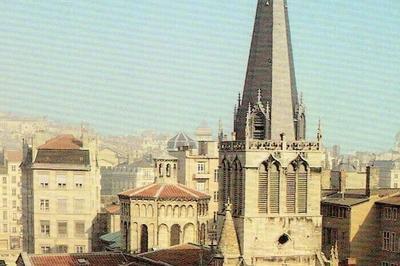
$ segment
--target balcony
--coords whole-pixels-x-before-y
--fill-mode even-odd
[[[212,178],[212,175],[209,173],[197,173],[193,175],[193,178],[196,179],[208,179]]]

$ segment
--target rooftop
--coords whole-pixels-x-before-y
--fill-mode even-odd
[[[172,138],[167,142],[167,150],[172,151],[177,150],[181,147],[187,146],[189,149],[195,149],[197,146],[196,141],[195,141],[186,134],[182,132],[180,132]]]
[[[5,157],[7,161],[12,162],[21,162],[22,160],[22,151],[18,150],[8,150],[6,151],[5,152]]]
[[[108,252],[95,252],[91,253],[73,253],[69,254],[65,253],[61,254],[44,254],[38,255],[32,254],[22,253],[18,259],[18,260],[24,263],[21,265],[44,266],[50,266],[48,265],[56,266],[60,265],[73,266],[79,265],[102,266],[106,265],[109,266],[115,266],[126,265],[130,262],[135,261],[134,257],[120,253]]]
[[[113,204],[104,208],[107,213],[114,214],[119,214],[120,212],[120,205],[116,204]]]
[[[202,199],[208,199],[211,197],[206,194],[187,187],[183,185],[179,184],[155,183],[148,185],[143,187],[132,189],[122,192],[117,195],[122,196],[126,196],[131,198],[144,199],[171,200],[169,199],[190,200],[194,200],[194,201]]]
[[[179,245],[168,248],[150,252],[144,253],[139,255],[150,259],[154,261],[161,261],[170,265],[178,266],[201,265],[210,265],[209,263],[213,257],[213,253],[211,249],[193,244],[189,243],[187,244]],[[203,264],[200,263],[203,262]]]
[[[376,204],[381,204],[400,206],[400,195],[395,195],[397,196],[393,196],[376,202]]]
[[[73,135],[60,135],[56,137],[49,140],[44,144],[38,147],[38,149],[42,149],[69,150],[74,150],[78,149],[78,150],[82,148],[82,142],[74,137]]]

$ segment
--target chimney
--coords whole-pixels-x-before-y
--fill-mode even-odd
[[[371,166],[367,166],[366,169],[366,180],[365,195],[369,198],[371,193],[370,189],[371,173]]]
[[[347,175],[345,171],[343,170],[341,170],[339,176],[339,186],[340,192],[342,196],[343,198],[346,190],[346,179]]]

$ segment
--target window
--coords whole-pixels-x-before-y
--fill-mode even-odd
[[[66,177],[64,176],[57,176],[57,182],[58,188],[65,189],[66,187]]]
[[[396,263],[392,263],[384,261],[383,262],[382,261],[380,265],[383,266],[396,266],[400,265]]]
[[[6,233],[8,232],[8,225],[7,224],[3,224],[3,232]]]
[[[215,203],[216,202],[218,201],[218,192],[216,191],[214,191],[214,199],[213,197]]]
[[[48,188],[49,182],[48,178],[47,176],[44,176],[40,177],[40,186],[43,188]]]
[[[13,209],[17,208],[17,204],[16,200],[13,200],[12,203],[12,208],[15,208]]]
[[[67,212],[67,199],[58,199],[58,207],[57,205],[58,211],[65,212],[63,213]]]
[[[383,238],[382,243],[382,248],[383,250],[395,252],[397,250],[396,241],[396,234],[397,233],[393,232],[384,231],[382,235]]]
[[[81,175],[77,176],[75,176],[75,187],[78,188],[83,188],[83,176]]]
[[[42,220],[41,222],[40,220],[40,226],[41,234],[44,236],[50,236],[50,221],[46,220]]]
[[[14,187],[12,190],[12,196],[16,196],[16,189]]]
[[[14,173],[16,170],[16,165],[12,165],[11,169]]]
[[[67,253],[68,251],[68,246],[66,245],[57,245],[55,248],[57,253]]]
[[[85,246],[79,245],[80,246],[75,246],[75,252],[78,253],[84,253],[85,251]]]
[[[5,198],[3,198],[3,207],[6,208],[7,208],[7,199]]]
[[[17,213],[13,213],[12,216],[13,221],[16,221],[17,219]]]
[[[3,184],[7,184],[7,177],[5,176],[4,175],[2,179],[3,181],[2,180]]]
[[[49,200],[47,199],[40,199],[40,210],[43,211],[49,211]]]
[[[205,190],[205,182],[197,182],[196,187],[197,190],[201,192],[204,192]]]
[[[12,233],[17,233],[17,231],[16,227],[12,227]]]
[[[8,212],[7,211],[3,211],[3,220],[7,220],[8,218]]]
[[[12,183],[16,183],[16,176],[12,176]]]
[[[58,236],[61,237],[66,237],[67,235],[67,222],[65,221],[62,221],[58,222]]]
[[[384,209],[383,207],[382,214],[383,218],[387,220],[397,220],[398,212],[397,208],[393,207],[394,208],[390,207],[385,207]]]
[[[84,210],[85,200],[83,199],[74,199],[74,212],[77,213],[82,213]]]
[[[2,191],[2,195],[7,195],[7,187],[3,186]]]
[[[85,226],[84,222],[75,222],[75,236],[83,236],[85,233]]]
[[[205,163],[203,162],[199,163],[197,163],[197,173],[203,174],[204,172],[205,174]]]
[[[51,251],[50,246],[46,246],[48,245],[44,246],[41,246],[41,253],[44,254],[51,253]]]
[[[214,172],[214,182],[218,182],[218,169],[215,169]]]

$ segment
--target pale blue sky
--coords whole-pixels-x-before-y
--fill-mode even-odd
[[[218,119],[222,118],[227,129],[231,129],[233,108],[237,93],[242,90],[244,79],[256,5],[256,1],[213,0],[183,1],[136,0],[132,1],[0,1],[0,110],[32,115],[45,115],[59,121],[76,122],[87,121],[104,134],[128,134],[144,128],[173,132],[183,129],[190,133],[204,118],[212,127],[217,128]],[[314,138],[318,117],[323,118],[324,140],[327,145],[340,144],[347,150],[374,150],[391,148],[395,133],[400,130],[399,116],[400,112],[400,1],[394,0],[333,1],[309,0],[300,1],[288,0],[298,90],[303,92],[307,106],[309,138]]]

